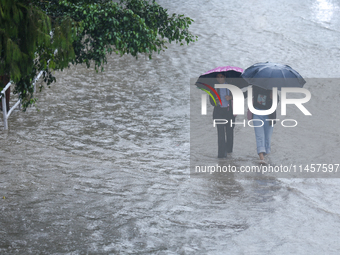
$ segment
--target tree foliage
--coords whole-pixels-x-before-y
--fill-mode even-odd
[[[70,17],[64,16],[58,18],[52,27],[50,17],[41,9],[37,6],[32,4],[28,1],[12,0],[0,0],[0,75],[8,75],[15,84],[15,88],[14,92],[19,94],[25,109],[36,101],[33,97],[34,90],[32,84],[34,78],[38,72],[44,71],[44,80],[49,84],[55,80],[50,70],[62,69],[68,66],[75,56],[72,42],[76,39],[75,23]]]
[[[61,70],[72,64],[85,63],[89,68],[93,63],[96,70],[102,69],[107,60],[107,54],[116,53],[120,55],[129,54],[137,58],[139,53],[148,54],[150,59],[153,53],[158,53],[167,48],[166,44],[174,42],[182,44],[195,41],[197,37],[187,31],[193,20],[183,15],[171,14],[154,1],[140,0],[123,0],[116,2],[109,0],[53,0],[49,1],[35,0],[0,0],[0,75],[8,74],[16,85],[16,91],[23,100],[24,107],[34,104],[32,82],[37,72],[44,70],[44,80],[49,84],[56,80],[51,70]]]

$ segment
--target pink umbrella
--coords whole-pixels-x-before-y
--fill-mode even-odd
[[[239,67],[227,66],[221,66],[223,67],[218,67],[213,69],[209,71],[208,71],[202,75],[200,76],[204,76],[207,75],[211,73],[215,73],[215,74],[220,72],[235,71],[241,73],[243,73],[244,70],[243,69]],[[208,77],[203,77],[206,78],[210,78]]]
[[[248,86],[248,84],[241,76],[243,69],[239,67],[229,66],[221,66],[223,67],[218,67],[208,71],[208,72],[202,74],[196,82],[196,86],[201,89],[208,93],[213,99],[215,102],[215,95],[222,105],[219,95],[213,87],[216,82],[215,76],[216,78],[217,73],[223,73],[223,74],[226,78],[227,83],[235,85],[241,88]]]

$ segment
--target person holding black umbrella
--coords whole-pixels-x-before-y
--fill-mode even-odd
[[[287,65],[269,62],[262,63],[257,63],[249,67],[242,73],[241,77],[247,81],[249,85],[253,85],[253,105],[256,110],[266,110],[270,109],[273,103],[273,88],[277,88],[279,90],[283,87],[302,87],[306,82],[298,72]],[[264,156],[269,153],[271,149],[270,145],[275,121],[268,121],[267,119],[271,120],[276,119],[276,110],[270,115],[259,115],[253,114],[252,118],[258,122],[263,122],[263,125],[254,127],[255,131],[257,150],[260,159],[260,163],[266,163],[264,160]]]
[[[264,157],[266,155],[270,153],[271,149],[271,139],[273,131],[273,126],[277,121],[271,121],[276,119],[276,109],[272,114],[268,115],[261,115],[253,114],[252,117],[254,127],[257,149],[257,153],[260,159],[260,163],[266,163]],[[253,105],[255,109],[260,110],[267,110],[271,108],[273,103],[273,91],[268,89],[268,90],[255,86],[253,86]],[[277,94],[278,100],[279,103],[279,98]],[[247,93],[244,94],[247,95]]]

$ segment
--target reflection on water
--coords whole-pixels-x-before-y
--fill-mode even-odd
[[[339,9],[333,7],[333,15],[328,24],[333,30],[315,24],[315,8],[301,1],[183,1],[159,1],[170,12],[184,13],[196,20],[191,31],[199,36],[199,41],[188,47],[170,45],[167,51],[155,56],[151,61],[141,58],[109,56],[104,74],[78,66],[57,74],[58,83],[38,94],[38,111],[30,108],[27,113],[14,112],[9,121],[9,131],[0,133],[0,197],[6,197],[0,200],[0,254],[7,254],[338,254],[340,249],[336,234],[340,228],[338,213],[340,209],[338,179],[307,179],[239,178],[235,175],[211,176],[204,178],[189,178],[190,128],[189,80],[217,66],[231,65],[245,68],[255,63],[268,60],[291,65],[305,77],[335,77],[340,74],[338,68],[339,50],[334,42],[339,42]],[[242,129],[235,128],[235,151],[227,161],[238,166],[256,159],[253,133],[242,133]],[[273,137],[273,160],[298,160],[287,148],[292,146],[277,132]],[[329,149],[335,154],[340,142],[331,126],[327,126],[327,134],[321,135],[326,139],[333,139],[332,149],[325,144],[318,160],[329,157]],[[302,138],[296,137],[294,144],[296,150],[312,150],[301,143],[307,136],[320,137],[321,123],[308,129]],[[203,156],[213,160],[215,145],[211,140],[203,144],[209,153]],[[333,109],[337,109],[336,95],[325,95],[335,100]],[[337,119],[334,113],[331,119]]]
[[[339,8],[338,5],[332,1],[324,0],[316,0],[312,7],[314,10],[316,19],[320,22],[330,22],[333,16],[335,11]]]

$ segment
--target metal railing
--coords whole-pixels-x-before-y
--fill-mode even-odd
[[[6,100],[6,90],[10,87],[12,83],[10,81],[1,92],[0,95],[0,99],[2,99],[2,107],[3,113],[4,129],[7,130],[8,128],[8,119],[11,114],[15,108],[19,106],[20,108],[21,101],[19,98],[17,102],[16,102],[14,106],[13,105],[7,113]],[[34,92],[36,91],[35,82],[40,78],[43,73],[43,71],[42,70],[34,80],[33,83],[34,88]]]

